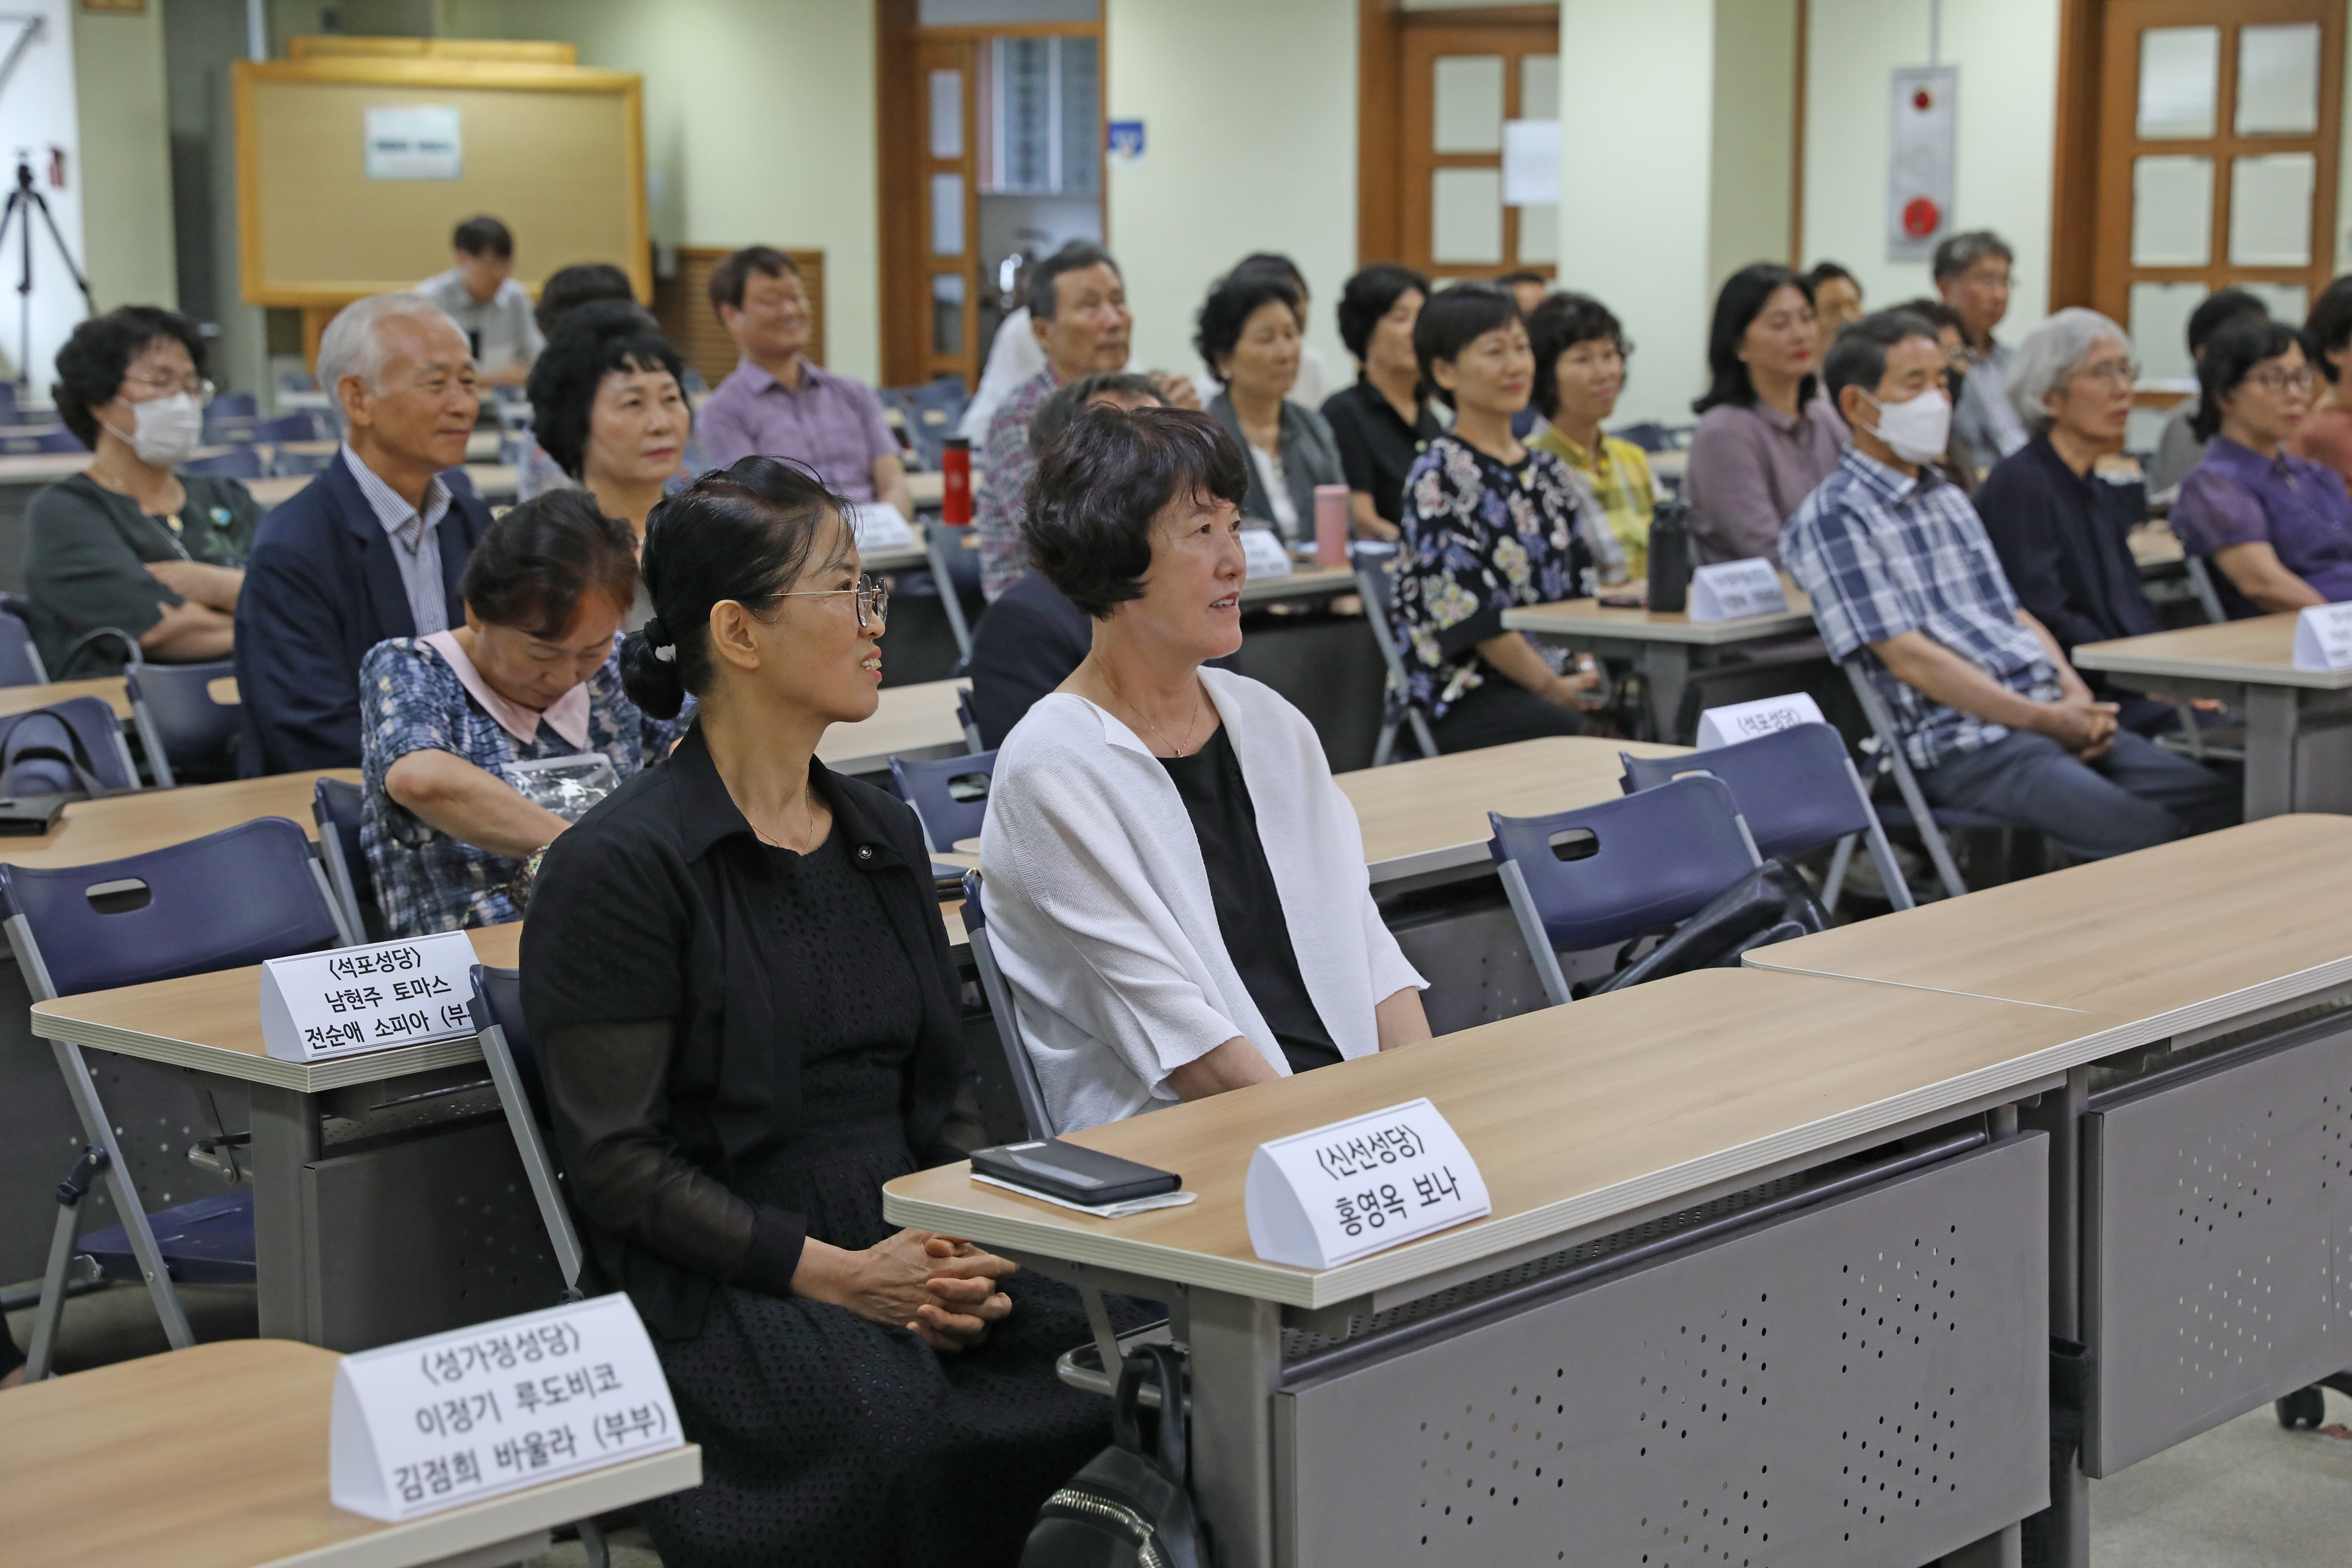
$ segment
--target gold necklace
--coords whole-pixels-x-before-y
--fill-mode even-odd
[[[1188,724],[1185,745],[1178,745],[1137,705],[1129,699],[1111,675],[1106,663],[1101,668],[1105,683],[1123,706],[1127,706],[1163,744],[1169,745],[1175,758],[1184,758],[1198,723],[1199,709],[1199,690],[1196,683],[1192,713]]]
[[[814,837],[814,816],[813,793],[804,790],[803,800],[804,822],[804,836]],[[793,846],[768,836],[754,824],[751,824],[756,839],[770,846],[804,854],[812,851],[797,849]]]

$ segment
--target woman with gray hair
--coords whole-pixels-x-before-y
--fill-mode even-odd
[[[1993,467],[1974,500],[2012,588],[2026,609],[2044,625],[2070,658],[2074,646],[2161,630],[2160,617],[2145,593],[2127,535],[2147,519],[2147,490],[2136,463],[2121,457],[2137,367],[2128,335],[2116,322],[2091,309],[2071,308],[2055,312],[2016,346],[2004,367],[2004,391],[2030,436],[2028,443]],[[2173,707],[2152,698],[2107,689],[2099,671],[2083,671],[2095,697],[2119,704],[2119,724],[2150,736],[2179,724]]]

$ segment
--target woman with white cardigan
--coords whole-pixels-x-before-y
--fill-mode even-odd
[[[1244,457],[1215,420],[1197,411],[1097,408],[1084,414],[1042,458],[1023,526],[1034,565],[1093,618],[1093,651],[1064,684],[1035,704],[1000,748],[982,846],[989,924],[1052,1115],[1068,1131],[1429,1037],[1417,974],[1381,921],[1370,896],[1359,826],[1306,717],[1261,682],[1202,665],[1240,647],[1240,505],[1248,489]]]

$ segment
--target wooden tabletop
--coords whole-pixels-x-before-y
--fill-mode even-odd
[[[278,816],[293,821],[310,839],[317,837],[312,805],[315,781],[322,776],[357,784],[362,776],[357,769],[331,769],[141,793],[68,804],[58,825],[45,837],[0,837],[0,862],[38,868],[93,864],[179,844],[262,817]]]
[[[2294,668],[2294,641],[2297,615],[2284,613],[2075,647],[2073,658],[2077,667],[2121,674],[2336,690],[2352,689],[2352,669],[2309,670]]]
[[[299,1563],[306,1568],[390,1568],[438,1562],[562,1523],[700,1484],[700,1449],[692,1445],[394,1525],[336,1509],[329,1500],[329,1426],[336,1353],[289,1341],[244,1340],[197,1345],[0,1393],[0,1536],[10,1568],[252,1568]]]
[[[2158,521],[2148,523],[2132,531],[2127,538],[2127,544],[2137,564],[2144,569],[2180,564],[2185,559],[2185,549],[2166,522]]]
[[[1714,622],[1694,622],[1686,613],[1605,606],[1593,597],[1505,610],[1502,623],[1507,628],[1570,640],[1612,640],[1717,646],[1810,632],[1814,628],[1808,598],[1785,576],[1783,582],[1789,605],[1787,611]]]
[[[119,676],[54,682],[42,685],[0,686],[0,717],[12,716],[80,697],[94,696],[109,702],[118,721],[128,720],[131,714],[124,679]]]
[[[2246,1016],[2255,1010],[2352,983],[2352,903],[2342,891],[2352,872],[2352,816],[2286,815],[2005,885],[1756,951],[1746,961],[1755,969],[1835,976],[2105,1013],[2132,1022],[2134,1037],[2120,1048]]]
[[[1788,975],[1712,969],[1553,1008],[1070,1135],[1073,1142],[1181,1173],[1195,1204],[1107,1221],[972,1183],[963,1162],[898,1178],[884,1187],[887,1218],[996,1246],[1306,1307],[1328,1305],[1600,1225],[1984,1098],[2052,1081],[2068,1067],[2118,1049],[2102,1037],[2116,1021],[2098,1015]],[[1490,1216],[1332,1270],[1311,1271],[1259,1261],[1248,1242],[1243,1184],[1257,1144],[1424,1096],[1444,1115],[1478,1163],[1494,1205]]]
[[[1491,830],[1486,813],[1529,816],[1589,805],[1621,796],[1622,752],[1645,758],[1687,754],[1689,748],[1645,742],[1579,737],[1550,737],[1341,773],[1335,779],[1356,809],[1374,883],[1488,861]]]
[[[906,479],[912,504],[919,509],[935,509],[942,505],[944,494],[944,474],[935,470],[908,472]]]
[[[969,744],[957,712],[957,693],[965,684],[956,679],[941,680],[881,689],[877,711],[859,724],[833,724],[818,745],[816,756],[835,772],[853,774],[884,771],[892,755],[929,758],[963,752]]]
[[[1282,601],[1287,599],[1328,596],[1354,592],[1358,585],[1353,571],[1347,567],[1326,567],[1302,563],[1286,575],[1247,579],[1240,594],[1241,602],[1245,605]]]

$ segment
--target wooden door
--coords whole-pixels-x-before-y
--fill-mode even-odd
[[[2262,295],[2277,319],[2297,325],[2334,270],[2344,5],[2338,0],[2107,0],[2101,23],[2094,299],[2099,310],[2127,325],[2146,369],[2142,387],[2151,401],[2194,388],[2184,331],[2189,315],[2211,290],[2236,285]]]
[[[919,326],[916,339],[922,382],[953,374],[976,386],[987,345],[979,342],[979,246],[977,76],[980,45],[972,39],[923,39],[916,47],[917,71],[921,89],[917,118],[919,224]]]

